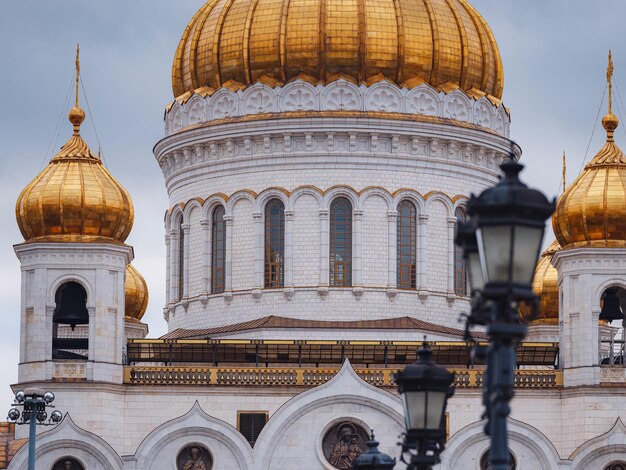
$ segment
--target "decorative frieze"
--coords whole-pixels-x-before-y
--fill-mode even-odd
[[[459,89],[447,93],[424,83],[411,89],[385,81],[381,81],[371,86],[363,84],[358,86],[342,78],[327,85],[313,85],[303,80],[296,80],[283,86],[272,87],[260,82],[245,89],[232,90],[223,88],[210,95],[203,96],[195,94],[185,102],[176,101],[168,110],[165,117],[166,135],[171,135],[185,128],[220,119],[274,113],[312,111],[342,111],[396,113],[450,119],[486,128],[508,137],[510,120],[506,108],[500,103],[494,103],[484,96],[471,97]]]

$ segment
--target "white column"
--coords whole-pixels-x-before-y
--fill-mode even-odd
[[[429,288],[427,272],[428,264],[428,250],[427,252],[428,240],[427,225],[429,217],[427,214],[420,214],[418,217],[418,239],[417,243],[418,253],[418,257],[417,262],[418,266],[417,285],[418,293],[423,300],[428,296],[428,288]]]
[[[182,299],[187,299],[189,296],[189,262],[190,224],[186,223],[181,225],[184,234],[183,259],[183,284]]]
[[[171,265],[170,238],[170,234],[166,233],[165,237],[166,255],[166,292],[165,290],[166,298],[166,305],[170,303],[171,299],[170,287],[171,281],[170,277],[171,275]]]
[[[320,221],[320,279],[319,284],[320,286],[319,291],[321,295],[328,291],[329,279],[329,223],[328,219],[329,211],[326,209],[320,209],[318,213]]]
[[[263,234],[264,224],[263,215],[260,211],[252,214],[254,226],[254,239],[255,243],[254,248],[254,263],[255,283],[253,287],[255,290],[260,291],[264,286],[264,238]]]
[[[388,284],[387,289],[392,290],[397,289],[397,222],[398,212],[394,210],[388,212]]]
[[[454,242],[454,238],[456,222],[457,221],[456,217],[447,217],[448,235],[448,264],[449,268],[448,285],[448,299],[453,299],[455,295],[454,279],[455,275]]]
[[[232,298],[232,232],[233,226],[234,216],[230,215],[225,215],[223,219],[225,223],[226,234],[225,267],[225,289],[224,296],[227,300]]]
[[[354,210],[353,213],[353,264],[352,283],[353,287],[361,288],[363,284],[362,267],[362,230],[363,210]]]
[[[211,272],[211,234],[210,232],[211,224],[209,220],[203,220],[200,222],[202,233],[202,251],[201,249],[202,257],[202,290],[201,294],[205,296],[209,294],[210,290]]]
[[[173,304],[177,301],[178,285],[178,273],[179,265],[178,261],[179,255],[179,238],[176,230],[172,230],[170,234],[170,267],[171,265],[170,274],[170,297],[169,301]]]
[[[285,270],[284,277],[285,287],[293,287],[293,233],[294,211],[285,211],[285,248]]]

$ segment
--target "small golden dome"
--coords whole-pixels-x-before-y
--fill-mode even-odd
[[[602,121],[607,133],[606,143],[569,188],[559,198],[553,220],[553,226],[556,237],[563,248],[586,247],[626,247],[626,156],[614,142],[614,131],[618,124],[617,118],[609,113]]]
[[[103,165],[99,157],[94,155],[80,135],[80,126],[85,117],[85,113],[78,105],[78,90],[79,66],[77,58],[77,86],[76,106],[70,111],[69,118],[74,127],[74,134],[36,178],[23,189],[16,203],[16,217],[20,230],[26,241],[83,242],[104,240],[122,242],[127,238],[133,225],[134,211],[131,199],[128,193]]]
[[[612,114],[612,86],[613,64],[610,50],[609,52],[607,72],[608,92],[608,114],[603,117],[602,124],[607,134],[606,142],[600,150],[574,182],[559,198],[552,222],[556,237],[563,248],[592,247],[626,247],[626,157],[620,148],[614,143],[614,134],[619,122],[617,117]]]
[[[125,319],[131,321],[140,321],[145,313],[148,303],[149,297],[147,283],[141,274],[137,271],[135,267],[129,264],[126,270],[125,293]]]
[[[466,0],[293,0],[281,3],[274,0],[238,0],[219,2],[210,0],[198,11],[186,28],[175,55],[172,77],[175,98],[202,87],[219,88],[229,81],[250,85],[264,76],[286,82],[303,74],[321,82],[328,82],[341,75],[361,84],[380,74],[397,84],[423,82],[436,86],[451,83],[467,91],[474,89],[501,99],[503,87],[503,69],[497,44],[487,23]]]
[[[558,324],[559,314],[558,289],[558,273],[551,263],[554,254],[562,248],[556,239],[543,253],[537,265],[533,282],[533,292],[540,297],[539,311],[536,319],[531,322],[534,324]],[[522,318],[527,319],[530,314],[530,310],[526,307],[519,310]]]

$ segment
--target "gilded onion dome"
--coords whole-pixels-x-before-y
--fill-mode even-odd
[[[534,293],[540,298],[538,316],[531,322],[537,324],[558,324],[559,311],[558,298],[558,273],[551,263],[554,254],[562,248],[556,239],[542,254],[537,265],[532,286]],[[527,320],[530,314],[528,308],[522,308],[520,312],[522,319]]]
[[[559,199],[553,219],[553,226],[556,237],[563,248],[590,247],[626,247],[626,157],[620,148],[614,143],[614,134],[619,122],[616,116],[612,115],[611,88],[612,61],[606,76],[609,80],[609,113],[601,120],[607,134],[606,143],[575,181]]]
[[[125,293],[125,316],[126,320],[135,321],[140,321],[142,318],[147,308],[149,296],[146,282],[142,275],[137,271],[135,267],[129,264],[126,270]]]
[[[134,214],[132,202],[129,194],[104,166],[99,156],[95,155],[80,135],[80,127],[85,118],[85,113],[78,105],[78,84],[79,70],[77,57],[77,73],[76,104],[69,114],[69,119],[74,128],[74,134],[36,178],[23,189],[16,202],[16,217],[20,230],[26,241],[83,242],[104,240],[122,242],[128,237],[133,224]]]
[[[328,82],[340,76],[364,84],[373,77],[381,76],[400,85],[426,83],[435,86],[451,83],[466,91],[474,89],[500,99],[503,91],[503,69],[498,47],[489,26],[476,10],[465,0],[292,0],[288,2],[273,0],[209,0],[196,14],[186,28],[175,54],[172,77],[175,98],[205,86],[215,89],[230,81],[246,86],[265,76],[271,79],[286,82],[302,74],[318,82]]]

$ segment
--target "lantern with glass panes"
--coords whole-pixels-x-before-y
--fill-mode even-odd
[[[404,405],[406,431],[402,445],[403,461],[408,464],[408,469],[427,470],[439,462],[439,454],[444,450],[445,432],[445,412],[448,399],[454,394],[454,374],[431,361],[432,351],[426,346],[418,351],[418,360],[414,363],[409,365],[395,376],[395,380]],[[404,453],[411,457],[409,462],[404,461]]]

